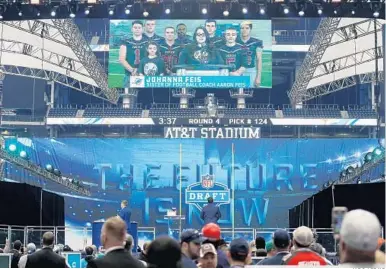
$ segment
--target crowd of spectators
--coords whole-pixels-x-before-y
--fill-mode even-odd
[[[145,243],[140,252],[133,252],[133,237],[127,233],[125,221],[118,217],[112,217],[104,223],[101,233],[101,242],[104,248],[98,250],[96,246],[87,246],[84,251],[84,257],[81,261],[82,268],[193,268],[241,268],[252,265],[257,267],[269,265],[274,266],[286,265],[305,266],[324,266],[333,264],[326,257],[326,249],[316,241],[315,235],[309,227],[303,226],[296,228],[292,235],[286,229],[277,229],[268,241],[261,237],[257,237],[253,242],[248,242],[243,238],[235,238],[229,244],[222,239],[220,227],[216,224],[210,222],[204,226],[201,231],[190,229],[184,230],[181,234],[179,241],[167,236],[160,236],[153,241]],[[367,211],[358,209],[348,212],[344,217],[338,237],[339,245],[338,249],[340,264],[347,267],[378,268],[385,267],[385,240],[381,238],[381,226],[377,216]],[[3,252],[13,253],[12,262],[12,268],[66,268],[70,267],[54,246],[54,234],[46,231],[42,239],[42,249],[38,250],[32,242],[24,249],[21,241],[16,239],[11,248],[7,245]]]

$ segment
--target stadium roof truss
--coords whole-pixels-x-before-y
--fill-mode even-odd
[[[315,35],[311,45],[303,63],[297,73],[295,82],[288,94],[293,105],[349,87],[360,83],[364,83],[375,82],[378,74],[378,81],[384,80],[383,67],[383,48],[382,27],[385,22],[384,20],[376,19],[346,18],[325,18],[321,22]]]
[[[119,97],[118,90],[108,88],[106,73],[72,19],[56,19],[53,20],[0,21],[0,25],[0,70],[6,74],[10,74],[43,79],[53,81],[77,90],[111,102],[116,103]]]

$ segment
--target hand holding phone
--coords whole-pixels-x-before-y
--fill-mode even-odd
[[[332,209],[331,226],[333,230],[334,236],[335,239],[339,239],[339,236],[343,219],[348,210],[346,207],[335,207]]]

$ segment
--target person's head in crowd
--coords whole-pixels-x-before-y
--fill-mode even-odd
[[[66,244],[63,248],[63,251],[66,252],[72,252],[73,251],[71,247],[67,245]]]
[[[121,203],[121,209],[125,208],[126,206],[127,208],[128,202],[127,200],[126,200],[122,200]]]
[[[175,268],[180,267],[181,254],[181,250],[180,246],[177,241],[171,238],[166,236],[158,237],[158,238],[151,242],[147,249],[147,263],[150,268]]]
[[[303,248],[309,248],[309,247],[314,241],[314,236],[312,231],[309,227],[303,226],[299,226],[293,233],[293,249],[295,250]]]
[[[181,250],[184,255],[189,258],[193,260],[199,258],[200,248],[202,242],[202,238],[198,230],[190,229],[186,229],[188,230],[183,231],[181,235]]]
[[[289,251],[290,249],[291,243],[291,239],[289,234],[286,230],[282,229],[279,229],[274,232],[272,242],[276,253],[281,252]],[[267,252],[269,252],[269,251],[267,248]]]
[[[256,251],[257,251],[255,244],[255,241],[254,240],[250,242],[249,245],[250,250],[252,258],[253,257],[257,256],[256,255]]]
[[[126,230],[127,230],[125,222],[119,217],[112,217],[108,219],[107,220],[103,225],[101,233],[101,242],[103,246],[106,250],[112,247],[123,247],[124,245],[125,240],[126,236]]]
[[[43,248],[46,247],[48,247],[53,248],[54,246],[54,234],[51,232],[47,232],[43,234],[42,241]]]
[[[380,248],[384,243],[385,245],[385,239],[384,239],[380,237],[379,239],[378,237],[378,239],[377,249],[381,249]]]
[[[228,255],[229,260],[231,267],[243,267],[246,265],[250,264],[251,260],[251,255],[248,243],[245,239],[241,238],[237,238],[231,241],[229,250]]]
[[[322,245],[318,243],[314,242],[310,245],[309,249],[320,255],[323,257],[327,256],[326,255],[326,252]]]
[[[225,252],[228,251],[228,244],[224,239],[220,239],[219,241],[218,239],[218,249],[219,249]]]
[[[124,248],[129,251],[131,251],[133,247],[133,243],[134,241],[133,237],[129,234],[126,234],[125,244]]]
[[[219,245],[221,237],[221,231],[220,226],[214,223],[207,223],[202,229],[202,236],[207,239],[203,242],[206,243],[212,243],[215,247],[217,249]]]
[[[255,239],[256,256],[259,257],[264,257],[268,254],[267,253],[265,249],[266,245],[265,239],[263,237],[257,236]]]
[[[341,263],[375,263],[375,253],[378,245],[378,238],[381,233],[381,225],[376,215],[367,211],[360,209],[349,211],[345,216],[344,216],[341,227],[339,240],[340,260]]]
[[[200,252],[200,258],[199,260],[200,268],[216,268],[217,266],[217,252],[213,244],[208,243],[206,244],[201,245]]]
[[[265,249],[267,253],[267,257],[271,257],[275,255],[276,253],[276,249],[274,247],[272,240],[271,240],[267,242],[266,243]]]
[[[151,242],[145,242],[143,245],[142,252],[146,254],[149,246]]]
[[[93,250],[93,255],[96,255],[98,252],[98,247],[97,249],[96,245],[91,245],[91,247]]]
[[[33,243],[29,243],[26,248],[27,254],[31,254],[35,252],[36,252],[36,245]]]
[[[13,249],[20,251],[22,247],[22,242],[19,240],[15,240],[17,241],[14,241],[13,245]]]
[[[384,253],[385,253],[385,242],[380,246],[379,250]]]
[[[94,250],[91,246],[87,246],[85,249],[85,252],[86,256],[92,256],[94,254]]]
[[[213,197],[209,197],[207,200],[209,205],[210,204],[214,202],[214,201]]]

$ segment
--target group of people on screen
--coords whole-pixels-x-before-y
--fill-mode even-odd
[[[180,23],[176,27],[170,26],[166,26],[163,30],[163,37],[156,33],[156,20],[147,20],[144,22],[137,20],[131,22],[131,36],[122,38],[119,53],[119,61],[125,70],[124,86],[126,87],[129,82],[130,76],[168,76],[176,74],[175,65],[184,65],[197,70],[206,70],[208,65],[225,65],[231,76],[250,76],[250,87],[259,87],[261,82],[263,41],[251,36],[251,32],[255,24],[250,21],[244,21],[238,24],[225,25],[225,30],[218,36],[218,23],[214,20],[206,20],[203,26],[197,27],[194,32],[193,37],[187,34],[188,30],[186,24]]]

